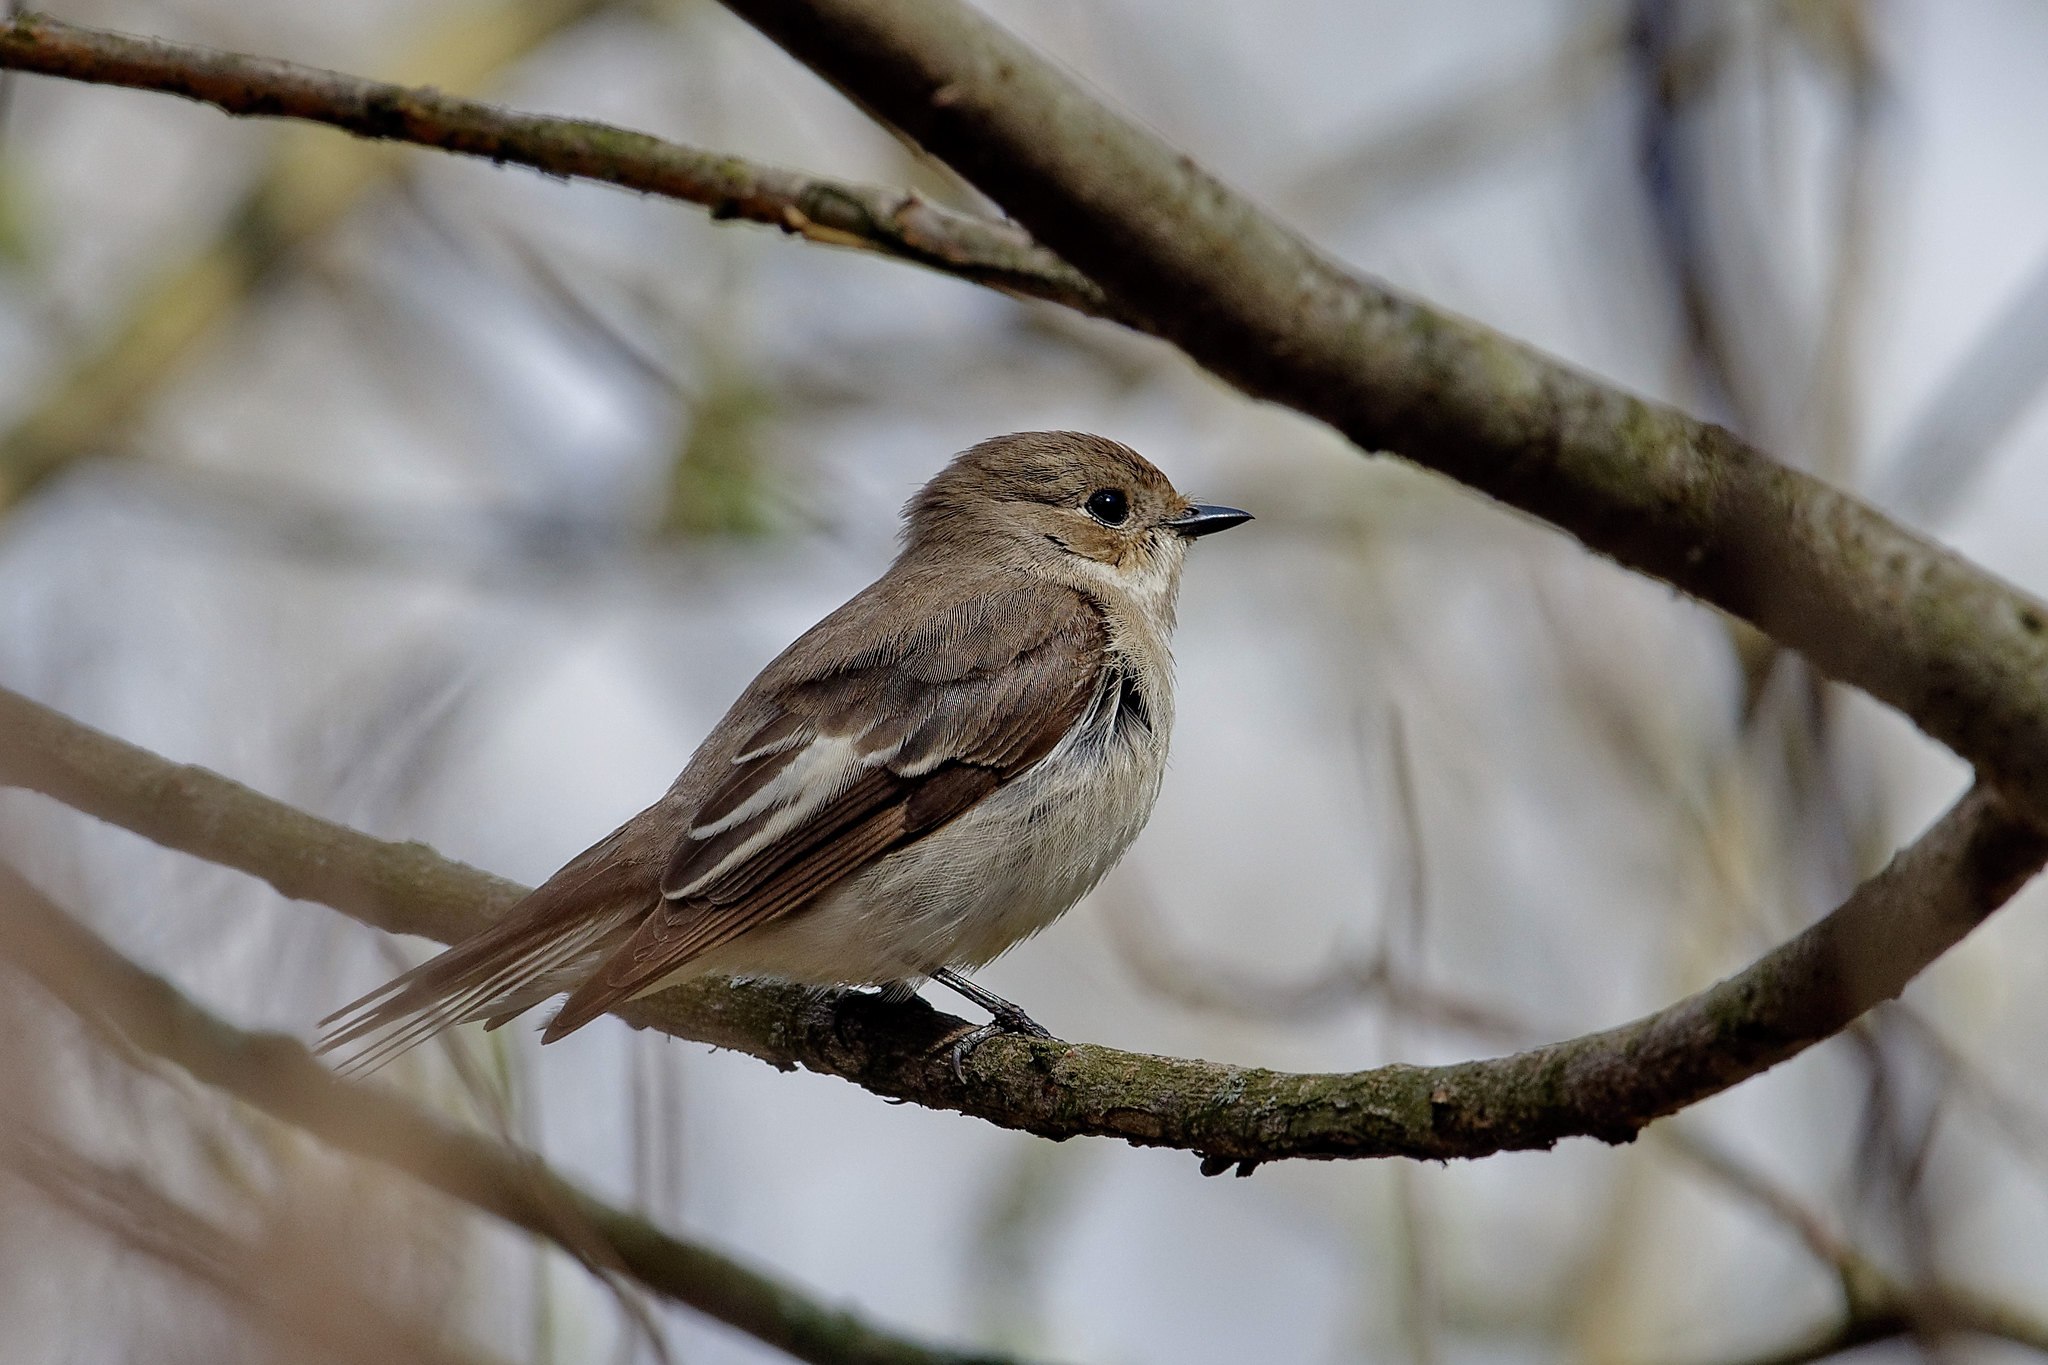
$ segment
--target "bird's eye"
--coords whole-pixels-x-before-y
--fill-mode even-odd
[[[1105,488],[1094,491],[1088,498],[1085,504],[1086,511],[1097,520],[1108,526],[1120,526],[1127,520],[1129,513],[1128,499],[1124,491],[1114,488]]]

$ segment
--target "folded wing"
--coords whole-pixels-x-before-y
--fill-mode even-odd
[[[1095,609],[1069,590],[1030,584],[1002,595],[973,597],[878,649],[776,688],[771,707],[730,761],[731,772],[702,804],[673,852],[662,881],[663,902],[570,997],[543,1036],[556,1038],[645,991],[731,939],[803,908],[853,873],[945,825],[1049,753],[1085,716],[1101,685],[1107,654],[1106,632]]]
[[[451,1024],[482,1017],[497,1025],[580,979],[543,1037],[551,1041],[656,985],[742,933],[800,910],[872,862],[940,828],[1052,751],[1088,712],[1107,673],[1108,639],[1099,613],[1077,592],[1020,578],[946,596],[929,610],[906,612],[884,580],[810,632],[765,671],[726,719],[743,733],[737,743],[709,740],[668,796],[566,866],[493,925],[332,1015],[322,1050],[366,1042],[349,1067],[374,1068]]]

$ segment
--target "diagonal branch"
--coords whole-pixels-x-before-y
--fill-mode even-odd
[[[0,514],[83,458],[136,453],[125,437],[158,396],[300,253],[394,178],[404,159],[371,144],[343,147],[314,134],[275,139],[256,174],[245,182],[208,237],[166,252],[104,321],[68,345],[25,405],[0,423]],[[412,82],[467,88],[491,81],[554,37],[623,0],[481,0],[458,7],[417,6],[424,18],[402,42],[398,62]]]
[[[1979,1334],[2048,1354],[2048,1321],[1958,1286],[1940,1284],[1912,1287],[1901,1283],[1848,1243],[1814,1210],[1760,1172],[1681,1125],[1660,1130],[1667,1146],[1724,1189],[1794,1233],[1813,1255],[1834,1271],[1841,1281],[1846,1304],[1838,1320],[1763,1358],[1775,1361],[1811,1360],[1843,1352],[1856,1346],[1905,1334],[1935,1339],[1945,1334]]]
[[[1391,446],[1576,533],[1592,547],[1756,621],[1827,669],[1904,709],[2035,811],[2048,810],[2048,618],[2031,600],[1824,485],[1785,469],[1721,431],[1621,394],[1480,327],[1439,314],[1342,270],[1142,132],[1116,118],[987,21],[940,0],[731,0],[805,58],[979,181],[1095,278],[1113,282],[1108,312],[1139,318],[1245,388],[1327,418],[1368,447]],[[1204,1151],[1213,1166],[1290,1156],[1473,1155],[1585,1133],[1615,1139],[1793,1054],[1896,991],[2032,875],[2048,846],[2000,797],[1980,788],[1824,922],[1716,989],[1626,1027],[1493,1062],[1304,1077],[1074,1047],[1004,1042],[981,1054],[970,1085],[954,1085],[935,1053],[959,1022],[923,1007],[856,999],[825,1007],[792,990],[700,986],[633,1007],[631,1020],[856,1080],[874,1090],[1052,1136],[1098,1133]],[[812,204],[812,183],[595,125],[532,117],[297,67],[25,20],[0,27],[0,65],[186,93],[235,112],[281,114],[659,191],[816,236],[809,229],[1046,299],[1079,280],[1010,226],[931,209],[972,251],[899,240],[902,221],[929,209],[892,192],[836,187]],[[520,890],[410,845],[386,845],[28,709],[0,737],[20,781],[173,845],[260,874],[288,894],[322,900],[384,927],[454,937],[473,929]]]
[[[424,87],[407,87],[273,59],[75,26],[36,14],[0,23],[0,68],[185,96],[232,115],[297,119],[326,124],[370,139],[391,140],[535,168],[552,175],[590,180],[702,205],[715,217],[769,225],[815,242],[864,250],[927,266],[1019,296],[1049,300],[1091,315],[1121,316],[1094,285],[1013,224],[944,208],[904,189],[847,183],[699,149],[599,122],[517,112]]]
[[[628,1022],[846,1079],[884,1096],[960,1112],[1050,1138],[1097,1135],[1200,1152],[1210,1172],[1282,1158],[1477,1157],[1504,1150],[1545,1148],[1574,1135],[1626,1142],[1650,1122],[1728,1088],[1823,1040],[1887,998],[2013,895],[2048,858],[2048,838],[1980,785],[1826,918],[1726,981],[1631,1024],[1503,1058],[1432,1067],[1394,1065],[1350,1073],[1300,1074],[1138,1054],[1082,1044],[1000,1037],[973,1053],[964,1084],[953,1077],[944,1048],[966,1025],[918,1000],[897,1004],[861,994],[823,1000],[804,990],[765,983],[698,982],[636,1002],[620,1012]],[[322,902],[374,926],[447,940],[472,932],[522,893],[516,885],[439,857],[420,844],[391,844],[286,806],[206,770],[173,764],[0,689],[0,785],[24,786],[170,847],[252,873],[288,896]]]
[[[0,957],[15,962],[69,1009],[198,1078],[342,1150],[394,1167],[457,1199],[558,1244],[581,1261],[618,1270],[649,1289],[815,1365],[1005,1365],[1005,1358],[958,1353],[905,1340],[846,1312],[819,1305],[798,1290],[708,1248],[677,1239],[631,1213],[602,1203],[547,1168],[537,1157],[452,1126],[386,1087],[343,1080],[321,1065],[300,1042],[281,1035],[246,1032],[212,1015],[161,978],[127,960],[20,877],[0,862]]]
[[[2048,607],[1823,482],[1781,465],[1728,432],[1604,384],[1524,344],[1405,296],[1325,255],[1132,120],[1115,112],[1023,42],[960,0],[725,0],[725,4],[870,111],[952,166],[1154,331],[1247,392],[1324,420],[1365,450],[1390,450],[1563,528],[1593,550],[1749,621],[1826,672],[1896,707],[2036,813],[2048,819]]]

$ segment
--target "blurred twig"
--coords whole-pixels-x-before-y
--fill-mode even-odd
[[[1932,1020],[1920,1011],[1904,1004],[1894,1012],[1894,1021],[1932,1055],[1937,1065],[1950,1074],[1960,1096],[1974,1105],[2006,1140],[2015,1153],[2044,1176],[2048,1176],[2048,1109],[2036,1098],[2018,1092],[1987,1073],[1980,1064],[1941,1032]]]
[[[1842,1285],[1845,1304],[1842,1319],[1799,1341],[1742,1365],[1778,1362],[1787,1365],[1837,1354],[1859,1345],[1909,1335],[1935,1339],[1945,1334],[1977,1335],[2002,1340],[2048,1355],[2048,1323],[2017,1309],[1951,1286],[1936,1285],[1910,1290],[1846,1242],[1821,1215],[1787,1189],[1702,1136],[1680,1126],[1658,1130],[1662,1146],[1682,1157],[1690,1166],[1794,1234],[1814,1256],[1835,1271]]]
[[[1416,300],[1331,258],[1136,122],[1118,113],[1021,39],[961,0],[723,0],[785,50],[952,165],[1154,332],[1244,391],[1330,423],[1362,450],[1392,450],[1561,527],[1593,550],[1747,619],[1830,675],[1895,706],[1975,765],[1982,775],[2048,820],[2048,701],[2038,683],[2048,665],[2048,609],[1829,485],[1782,464],[1726,431],[1611,388],[1528,346]]]
[[[1772,279],[1782,234],[1758,226],[1756,207],[1727,192],[1730,165],[1751,160],[1750,148],[1723,153],[1716,140],[1715,96],[1726,83],[1738,10],[1706,0],[1633,0],[1629,48],[1641,106],[1638,128],[1638,172],[1682,333],[1689,375],[1705,409],[1753,439],[1786,441],[1796,462],[1842,485],[1854,484],[1856,345],[1866,308],[1874,236],[1885,85],[1860,0],[1815,5],[1782,0],[1766,10],[1775,25],[1817,58],[1841,94],[1843,150],[1829,164],[1835,175],[1828,285],[1806,365],[1794,364],[1794,321]],[[1729,641],[1746,678],[1745,719],[1752,718],[1782,648],[1737,619],[1728,621]],[[1714,251],[1715,230],[1742,245]],[[1787,146],[1793,139],[1774,136],[1771,147]],[[1801,412],[1801,424],[1782,415]]]
[[[1355,222],[1355,215],[1411,202],[1418,193],[1492,160],[1555,129],[1569,111],[1594,99],[1625,33],[1604,6],[1588,6],[1597,12],[1530,66],[1426,107],[1388,128],[1377,126],[1333,155],[1321,155],[1291,176],[1284,197],[1314,219]]]
[[[1729,12],[1722,6],[1693,4],[1685,0],[1633,0],[1625,48],[1641,105],[1637,131],[1638,171],[1665,270],[1669,278],[1695,386],[1707,410],[1747,433],[1759,433],[1758,408],[1738,361],[1741,351],[1713,286],[1712,263],[1707,257],[1709,180],[1700,146],[1701,111],[1726,66],[1728,39],[1724,29]]]
[[[126,427],[211,336],[225,326],[295,253],[337,223],[404,161],[386,150],[296,132],[282,139],[260,174],[227,213],[221,234],[192,254],[161,266],[126,308],[110,335],[72,358],[39,400],[0,435],[0,513],[77,458],[110,453]],[[611,0],[503,0],[460,12],[420,33],[399,63],[412,81],[460,89],[479,84]],[[0,25],[0,69],[30,70],[12,59],[27,32],[63,31],[57,22],[29,14]]]
[[[989,1182],[973,1231],[971,1261],[966,1278],[983,1335],[995,1342],[1020,1349],[1047,1338],[1048,1281],[1053,1279],[1062,1241],[1086,1203],[1079,1173],[1086,1165],[1069,1150],[1040,1142],[1018,1145],[1005,1169]]]
[[[1843,148],[1834,158],[1833,253],[1816,344],[1808,398],[1813,436],[1812,466],[1826,478],[1856,486],[1862,435],[1857,425],[1862,333],[1870,308],[1883,206],[1891,197],[1882,192],[1891,87],[1871,28],[1874,22],[1870,0],[1799,0],[1782,6],[1778,16],[1817,60],[1840,93]]]
[[[1881,1271],[1853,1248],[1819,1214],[1787,1190],[1702,1135],[1679,1123],[1659,1129],[1658,1138],[1663,1148],[1683,1158],[1688,1165],[1793,1233],[1816,1258],[1835,1270],[1843,1281],[1844,1293],[1853,1308],[1879,1295],[1887,1282]]]
[[[1427,873],[1425,847],[1405,730],[1397,714],[1389,728],[1388,752],[1400,844],[1395,886],[1381,908],[1382,934],[1371,953],[1337,952],[1328,966],[1292,982],[1262,978],[1225,963],[1202,961],[1177,943],[1150,890],[1134,873],[1122,877],[1123,894],[1112,901],[1104,918],[1119,961],[1149,990],[1188,1009],[1256,1020],[1304,1022],[1371,1002],[1383,1006],[1391,1015],[1503,1045],[1528,1042],[1536,1032],[1526,1023],[1488,1005],[1417,983],[1401,962],[1417,943],[1426,914]]]
[[[342,128],[364,138],[394,140],[536,168],[555,175],[593,180],[704,205],[714,217],[762,223],[817,242],[872,251],[923,264],[1019,295],[1047,299],[1090,313],[1121,315],[1094,286],[1012,224],[942,208],[909,191],[835,181],[709,152],[597,122],[519,113],[425,87],[405,87],[287,62],[84,28],[32,16],[0,26],[0,68],[183,95],[235,115],[302,119]]]
[[[1290,1157],[1472,1157],[1504,1150],[1546,1148],[1571,1135],[1626,1141],[1654,1120],[1738,1083],[1836,1033],[1904,985],[2014,894],[2048,859],[2048,837],[1980,785],[1826,918],[1720,984],[1631,1024],[1491,1061],[1307,1075],[1135,1054],[1090,1045],[1002,1037],[984,1044],[957,1080],[945,1052],[968,1025],[920,1001],[819,993],[767,982],[700,981],[639,1000],[619,1012],[627,1022],[747,1052],[775,1065],[839,1075],[884,1096],[967,1113],[1045,1136],[1100,1135],[1197,1151],[1210,1169]],[[206,770],[170,763],[0,689],[0,784],[28,787],[162,843],[261,876],[286,896],[322,901],[377,927],[450,939],[472,933],[519,898],[524,888],[441,858],[422,844],[389,844],[276,802]]]
[[[487,1365],[488,1358],[469,1348],[458,1348],[424,1324],[410,1325],[386,1316],[351,1286],[322,1279],[302,1287],[278,1283],[273,1248],[220,1227],[164,1194],[139,1174],[113,1168],[69,1151],[55,1138],[16,1128],[0,1131],[0,1170],[11,1171],[54,1205],[109,1236],[117,1245],[147,1258],[211,1292],[251,1326],[293,1345],[291,1359],[352,1362],[356,1365],[386,1365],[397,1360],[422,1365]]]
[[[1390,897],[1381,917],[1379,952],[1392,979],[1405,979],[1424,947],[1430,910],[1429,860],[1408,728],[1398,708],[1389,715],[1386,746],[1394,806],[1400,817],[1399,891]],[[1438,1332],[1444,1308],[1433,1209],[1414,1163],[1402,1163],[1395,1168],[1394,1185],[1398,1255],[1404,1285],[1402,1323],[1412,1365],[1436,1365],[1442,1356]],[[1385,1025],[1386,1043],[1392,1055],[1404,1055],[1406,1048],[1406,1021],[1399,1011],[1392,1011]]]
[[[1881,467],[1876,501],[1916,524],[1937,525],[1951,514],[1979,477],[2001,442],[2040,398],[2048,379],[2048,263],[2042,264],[2018,289],[1975,339],[1927,399]]]
[[[1366,953],[1339,953],[1329,965],[1306,977],[1288,980],[1259,976],[1227,964],[1203,960],[1175,942],[1171,926],[1158,909],[1154,897],[1135,875],[1120,877],[1121,892],[1104,920],[1120,961],[1146,989],[1187,1009],[1249,1020],[1301,1023],[1371,1003],[1429,1025],[1499,1044],[1529,1039],[1528,1027],[1487,1005],[1413,982],[1396,969],[1385,946]]]
[[[300,1042],[282,1035],[246,1032],[208,1013],[163,979],[130,962],[0,863],[0,950],[69,1008],[137,1050],[170,1061],[200,1079],[340,1149],[390,1166],[557,1245],[580,1261],[610,1264],[648,1288],[816,1365],[1003,1365],[1002,1360],[920,1345],[815,1302],[799,1291],[703,1246],[681,1241],[626,1211],[604,1204],[548,1169],[537,1157],[448,1124],[385,1086],[345,1081],[320,1064]]]

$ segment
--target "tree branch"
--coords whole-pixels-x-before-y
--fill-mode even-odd
[[[1545,1148],[1574,1135],[1626,1142],[1651,1121],[1726,1089],[1824,1039],[1887,998],[2007,900],[2048,858],[2048,839],[1988,788],[1977,787],[1828,917],[1724,982],[1634,1023],[1507,1057],[1440,1067],[1388,1066],[1350,1073],[1300,1074],[1122,1052],[1092,1045],[995,1038],[972,1054],[964,1085],[953,1078],[944,1050],[966,1025],[918,1000],[894,1005],[864,994],[822,1000],[809,991],[766,983],[698,982],[639,1001],[620,1012],[628,1022],[850,1080],[874,1092],[1052,1138],[1097,1135],[1199,1152],[1210,1172],[1282,1158],[1477,1157],[1504,1150]],[[516,885],[439,857],[419,843],[391,844],[283,805],[206,770],[170,763],[0,689],[0,784],[27,787],[173,848],[252,873],[292,898],[320,901],[374,926],[449,940],[472,932],[522,894]]]
[[[290,117],[671,196],[817,240],[881,252],[1004,290],[1116,319],[1164,338],[1248,392],[1325,420],[1367,450],[1389,449],[1567,530],[1592,549],[1751,622],[1834,677],[1897,707],[2037,816],[2048,820],[2048,607],[1829,485],[1783,466],[1724,430],[1609,387],[1521,343],[1402,295],[1329,259],[1157,139],[1106,108],[1006,31],[953,0],[726,0],[795,55],[960,170],[1032,230],[931,206],[907,191],[845,184],[761,166],[596,123],[542,117],[277,61],[86,29],[32,15],[0,24],[0,67],[186,95],[235,114]]]
[[[766,224],[817,243],[865,250],[926,266],[1012,294],[1052,301],[1088,314],[1123,317],[1093,284],[1013,224],[943,208],[908,190],[836,181],[694,148],[598,122],[514,112],[426,87],[405,87],[283,61],[74,26],[36,14],[0,23],[0,68],[185,96],[237,116],[288,118],[327,124],[369,139],[400,141],[701,204],[714,216]]]
[[[536,1156],[451,1125],[384,1086],[345,1081],[323,1066],[295,1038],[240,1030],[183,996],[167,981],[127,960],[0,861],[0,956],[18,964],[70,1010],[97,1025],[110,1026],[128,1043],[344,1151],[391,1166],[453,1197],[556,1244],[587,1265],[621,1272],[652,1290],[815,1365],[1005,1365],[1005,1358],[958,1353],[905,1340],[846,1312],[819,1305],[802,1292],[708,1248],[677,1239],[629,1212],[604,1204],[548,1169]]]
[[[1934,1342],[1948,1336],[1973,1336],[2006,1342],[2039,1353],[2048,1353],[2048,1333],[2041,1324],[2000,1304],[1982,1301],[1959,1291],[1949,1296],[1925,1295],[1905,1303],[1875,1302],[1852,1310],[1833,1323],[1815,1329],[1777,1350],[1711,1365],[1807,1365],[1881,1342],[1911,1337]]]
[[[1592,547],[1754,620],[1834,673],[1903,708],[2037,812],[2048,810],[2048,616],[2034,602],[1832,489],[1780,466],[1721,431],[1606,388],[1529,349],[1344,272],[1188,163],[1100,106],[994,25],[940,0],[730,0],[796,52],[968,173],[1112,290],[1125,317],[1164,319],[1156,329],[1249,390],[1327,418],[1368,447],[1392,446],[1577,533]],[[853,998],[828,1006],[790,989],[701,985],[635,1005],[629,1020],[851,1079],[880,1092],[1056,1137],[1088,1132],[1203,1151],[1212,1169],[1286,1156],[1469,1156],[1587,1133],[1613,1140],[1793,1054],[1888,996],[2013,892],[2048,854],[2041,835],[1988,790],[1976,791],[1824,922],[1722,985],[1633,1025],[1493,1062],[1307,1077],[1010,1039],[984,1048],[964,1089],[936,1057],[960,1022],[924,1007]],[[37,19],[0,26],[0,65],[167,90],[240,112],[293,116],[675,195],[814,236],[812,228],[1018,292],[1075,304],[1072,275],[1010,227],[911,203],[897,192],[830,186],[591,124],[538,118],[273,62],[79,30]],[[40,775],[17,779],[171,845],[262,875],[287,894],[324,901],[382,927],[448,939],[469,932],[521,890],[411,845],[387,845],[62,722],[26,714],[14,742],[34,731],[53,744],[5,747]],[[902,235],[935,214],[935,240]]]
[[[1016,37],[959,0],[723,0],[731,8],[860,104],[947,162],[1153,330],[1244,391],[1327,421],[1365,450],[1390,450],[1570,531],[1588,547],[1753,623],[1827,673],[1898,708],[2038,815],[2048,820],[2048,607],[1828,485],[1782,465],[1724,430],[1607,386],[1522,343],[1414,300],[1329,258],[1134,122],[1116,113]]]

